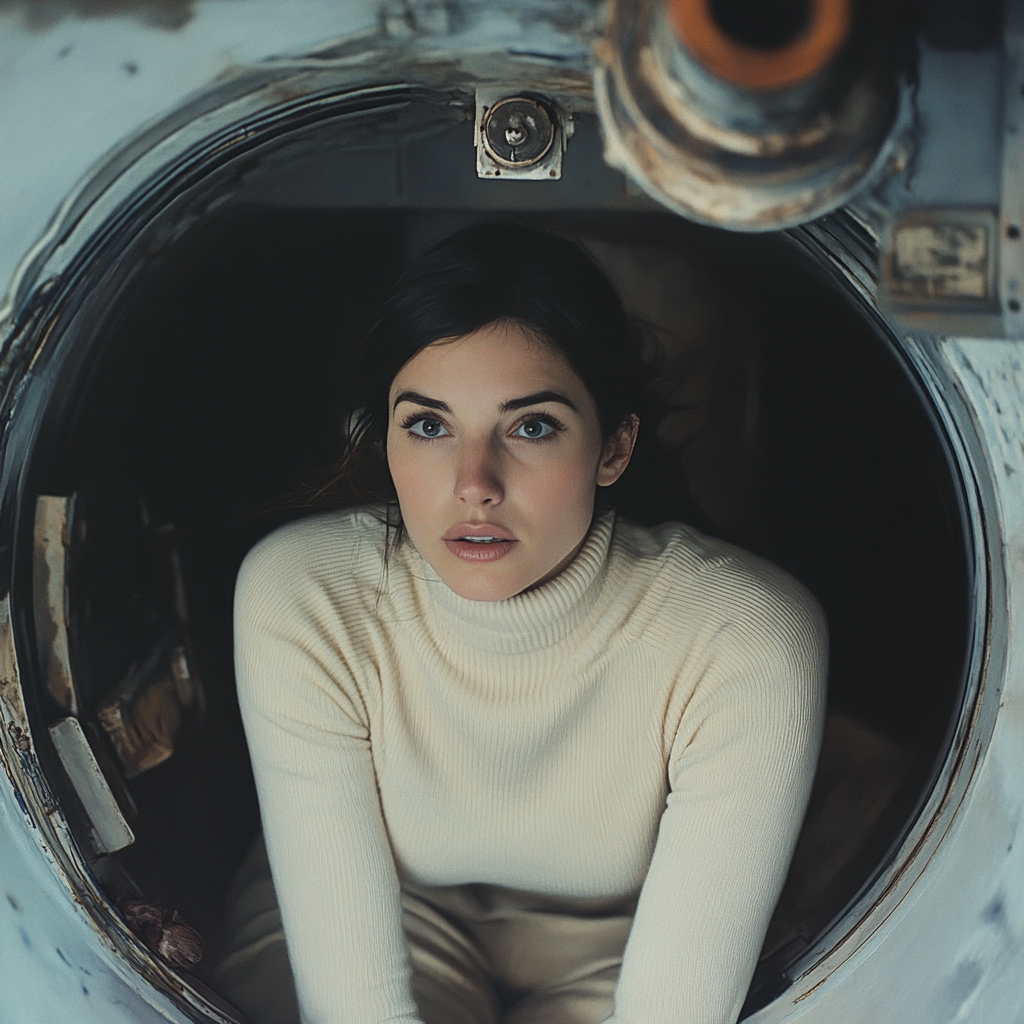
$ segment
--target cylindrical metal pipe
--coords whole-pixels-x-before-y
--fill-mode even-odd
[[[595,86],[607,144],[606,156],[658,200],[690,219],[738,230],[773,230],[810,220],[841,204],[870,174],[893,124],[897,107],[897,73],[891,43],[878,46],[878,23],[873,10],[849,0],[762,0],[759,8],[753,0],[613,0]]]
[[[775,90],[803,83],[823,71],[848,41],[854,21],[851,0],[677,0],[668,0],[667,9],[669,21],[683,47],[710,72],[722,80],[745,89]]]

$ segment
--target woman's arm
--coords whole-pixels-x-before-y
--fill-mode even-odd
[[[235,646],[239,699],[257,785],[266,842],[304,1024],[417,1024],[401,921],[398,881],[383,820],[370,751],[368,720],[351,673],[337,647],[323,631],[323,593],[296,593],[272,567],[249,559],[240,574],[235,605]]]
[[[670,793],[626,950],[616,997],[615,1024],[733,1024],[739,1014],[770,918],[782,886],[803,817],[817,761],[824,712],[827,642],[823,616],[810,599],[798,591],[796,603],[769,603],[747,620],[725,628],[716,638],[709,665],[683,714],[669,763]]]

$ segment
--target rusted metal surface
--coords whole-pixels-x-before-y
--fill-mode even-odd
[[[32,985],[4,986],[3,1012],[21,1020],[33,1020],[50,1011],[50,1019],[68,1020],[69,999],[78,1007],[74,1019],[85,1024],[163,1024],[196,1020],[235,1024],[238,1020],[200,995],[195,986],[172,970],[135,936],[99,888],[94,874],[79,848],[41,768],[29,726],[10,615],[10,597],[0,598],[0,757],[7,783],[0,781],[0,860],[5,868],[0,883],[7,895],[0,899],[0,927],[6,927],[5,937],[22,934],[22,943],[5,946],[5,977],[16,978],[19,962]],[[76,950],[75,960],[61,960],[76,981],[73,989],[65,990],[63,982],[51,991],[51,970],[40,957],[54,958],[54,942],[59,950]],[[89,964],[82,976],[74,964]],[[31,919],[24,908],[32,906]]]
[[[148,900],[130,892],[120,892],[114,895],[116,903],[130,929],[145,942],[148,948],[174,967],[190,969],[201,961],[203,954],[203,942],[198,932],[187,924],[178,912],[162,901]]]
[[[996,254],[998,249],[996,216],[989,210],[948,210],[916,210],[897,219],[888,233],[884,263],[884,286],[887,300],[896,306],[945,305],[964,307],[992,305],[996,300]]]
[[[10,618],[9,598],[5,597],[0,603],[0,726],[0,750],[8,780],[23,811],[28,814],[35,810],[46,819],[55,812],[56,804],[38,764],[21,686]]]
[[[477,149],[477,173],[479,177],[510,180],[548,180],[561,178],[562,153],[573,125],[564,112],[557,111],[550,101],[528,96],[517,96],[514,89],[494,87],[476,89],[476,109],[474,127],[474,143]]]
[[[316,92],[408,81],[463,87],[502,83],[554,94],[565,92],[591,101],[591,41],[602,11],[588,0],[450,0],[348,0],[338,4],[316,0],[239,0],[237,17],[224,4],[194,0],[191,21],[174,34],[134,16],[102,18],[67,17],[30,30],[19,7],[0,7],[0,65],[5,67],[0,123],[5,158],[0,165],[0,196],[8,197],[0,223],[0,343],[29,297],[28,281],[41,285],[43,263],[59,273],[60,255],[78,250],[67,234],[87,216],[92,231],[110,211],[96,209],[95,200],[123,171],[132,177],[142,156],[194,122],[252,91],[260,108],[304,98]],[[190,133],[194,142],[210,135],[212,123]]]
[[[601,62],[595,74],[595,88],[606,136],[606,160],[630,174],[651,196],[690,219],[737,230],[764,231],[795,225],[836,208],[891,158],[887,141],[898,110],[895,70],[862,58],[860,75],[841,82],[827,66],[813,79],[775,91],[742,89],[711,74],[684,48],[669,24],[664,4],[655,0],[613,0],[604,38],[596,51]]]
[[[71,540],[69,534],[73,524],[74,497],[42,495],[37,498],[34,531],[33,587],[35,625],[39,662],[50,695],[65,712],[78,716],[80,708],[70,661],[68,630],[67,585],[68,558]]]

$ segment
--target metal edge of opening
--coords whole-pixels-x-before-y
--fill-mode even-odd
[[[804,252],[834,284],[846,293],[868,323],[897,358],[933,424],[944,451],[960,509],[969,591],[966,653],[962,670],[959,708],[947,731],[945,750],[906,825],[873,876],[819,938],[786,972],[793,982],[778,1000],[746,1019],[757,1024],[780,1021],[825,984],[852,969],[870,954],[908,911],[913,887],[923,876],[965,802],[992,735],[998,706],[996,676],[1005,661],[1007,631],[1006,590],[998,548],[1001,541],[986,528],[986,511],[997,507],[985,450],[969,407],[935,352],[935,338],[900,337],[880,311],[875,296],[878,252],[875,241],[848,212],[841,210],[787,232],[794,246]]]
[[[39,356],[74,321],[85,292],[116,263],[116,256],[187,191],[209,181],[218,169],[264,144],[285,137],[304,124],[342,115],[346,109],[368,111],[400,102],[433,86],[400,82],[366,85],[366,64],[340,73],[348,85],[325,87],[323,68],[300,70],[310,91],[283,103],[281,75],[203,110],[193,119],[176,119],[168,133],[149,132],[153,145],[136,151],[134,159],[101,167],[78,194],[94,196],[49,235],[55,240],[46,259],[38,259],[24,279],[22,310],[13,321],[0,368],[5,429],[0,516],[8,526],[16,521],[22,480],[21,467],[7,446],[21,393]],[[962,703],[950,745],[934,783],[886,869],[792,970],[794,981],[782,1002],[797,1003],[844,965],[850,965],[898,919],[900,903],[947,834],[991,735],[996,715],[986,696],[985,678],[1000,661],[1005,643],[1005,615],[995,615],[1005,587],[991,549],[999,539],[987,536],[981,511],[994,500],[975,471],[986,459],[965,407],[938,362],[919,344],[897,339],[879,312],[873,296],[873,250],[837,215],[792,231],[792,237],[842,285],[902,359],[943,439],[964,505],[972,595],[971,642]],[[3,716],[0,757],[43,855],[106,945],[132,969],[194,1020],[231,1021],[147,951],[122,925],[95,882],[42,773],[29,728],[29,714],[19,678],[9,595],[0,627],[0,712]],[[777,1000],[750,1018],[766,1021]],[[443,70],[451,89],[451,67]]]

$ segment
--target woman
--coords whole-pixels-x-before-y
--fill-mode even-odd
[[[345,501],[378,501],[285,526],[255,547],[242,566],[236,593],[236,662],[241,706],[259,793],[266,842],[302,1018],[306,1024],[597,1024],[724,1024],[736,1020],[797,835],[815,767],[824,705],[825,629],[814,600],[782,570],[675,522],[643,530],[594,505],[598,489],[615,485],[631,460],[643,404],[643,370],[617,296],[590,260],[570,242],[510,225],[484,225],[451,235],[409,268],[372,331],[364,349],[366,405],[356,420],[338,482]],[[267,1020],[256,991],[280,991],[288,976],[282,945],[272,943],[273,903],[255,860],[234,917],[240,935],[222,983],[254,1016]]]

